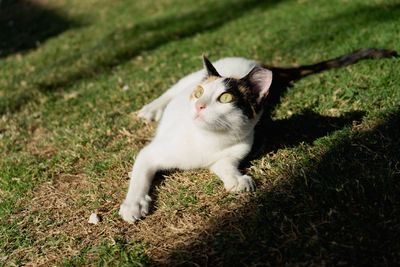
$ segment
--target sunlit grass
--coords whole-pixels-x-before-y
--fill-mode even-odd
[[[293,85],[273,112],[262,153],[244,167],[244,171],[254,176],[259,190],[253,194],[227,194],[216,177],[207,171],[173,172],[158,176],[153,192],[154,208],[149,217],[135,225],[126,225],[116,214],[127,187],[127,173],[137,153],[152,137],[155,125],[146,124],[136,118],[134,111],[163,92],[181,77],[201,67],[201,55],[206,52],[212,60],[226,56],[242,56],[278,66],[307,64],[344,54],[361,47],[383,47],[400,51],[400,9],[397,1],[217,1],[197,1],[163,0],[156,3],[122,1],[39,1],[35,10],[45,10],[39,24],[32,25],[32,29],[48,29],[46,36],[16,32],[13,41],[30,43],[19,51],[5,50],[8,54],[0,59],[0,254],[0,265],[44,264],[77,265],[177,264],[192,261],[200,265],[271,264],[336,265],[340,263],[354,265],[399,263],[399,246],[393,237],[398,235],[399,213],[399,130],[400,76],[398,59],[372,60],[305,78]],[[21,13],[14,12],[0,18],[10,27]],[[97,226],[86,222],[93,211],[103,218]],[[61,23],[55,30],[45,28],[52,23]],[[9,1],[3,1],[2,8],[9,5]],[[26,31],[31,29],[27,18]]]

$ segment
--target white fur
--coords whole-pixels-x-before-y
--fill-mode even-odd
[[[241,174],[238,168],[239,163],[250,151],[253,141],[254,127],[258,120],[259,116],[250,120],[238,109],[234,107],[229,103],[220,103],[215,100],[225,90],[220,78],[214,81],[202,82],[206,74],[204,69],[183,77],[180,81],[158,98],[149,104],[145,105],[139,112],[139,116],[147,120],[160,120],[156,134],[152,142],[141,150],[130,173],[130,182],[127,196],[120,208],[119,213],[126,222],[134,222],[147,214],[151,200],[148,194],[153,177],[157,171],[176,168],[184,170],[198,168],[208,168],[222,180],[227,191],[255,191],[255,184],[250,176]],[[257,65],[254,61],[242,58],[225,58],[214,63],[215,67],[222,76],[240,78],[245,76]],[[204,89],[204,94],[198,99],[190,97],[193,91],[200,83]],[[197,101],[205,102],[206,108],[200,113],[196,112],[195,105]]]

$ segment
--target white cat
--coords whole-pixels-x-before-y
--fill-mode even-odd
[[[224,58],[212,64],[204,56],[204,69],[191,74],[185,77],[153,102],[144,106],[139,112],[139,116],[147,120],[160,120],[156,134],[152,142],[142,149],[138,155],[129,176],[130,182],[126,198],[122,204],[119,213],[126,222],[133,222],[145,216],[148,212],[151,199],[148,194],[153,177],[157,171],[176,168],[184,170],[199,168],[208,168],[213,172],[223,181],[225,189],[229,191],[255,191],[255,184],[250,176],[241,174],[238,168],[239,163],[249,152],[253,143],[254,128],[258,121],[262,112],[262,105],[272,81],[272,72],[260,66],[254,61],[242,58]]]

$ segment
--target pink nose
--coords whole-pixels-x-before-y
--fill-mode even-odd
[[[206,108],[206,104],[198,101],[199,102],[196,102],[195,106],[197,113],[199,113]]]

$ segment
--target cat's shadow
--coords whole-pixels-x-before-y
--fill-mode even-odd
[[[269,113],[263,116],[255,129],[255,140],[251,151],[248,156],[244,159],[241,165],[243,167],[247,167],[250,163],[250,161],[261,157],[267,154],[278,150],[284,148],[297,146],[301,143],[311,143],[320,138],[333,132],[350,126],[361,121],[366,112],[361,111],[354,111],[345,113],[339,116],[331,116],[319,114],[309,109],[306,109],[299,113],[291,115],[289,118],[274,120],[270,118]]]

